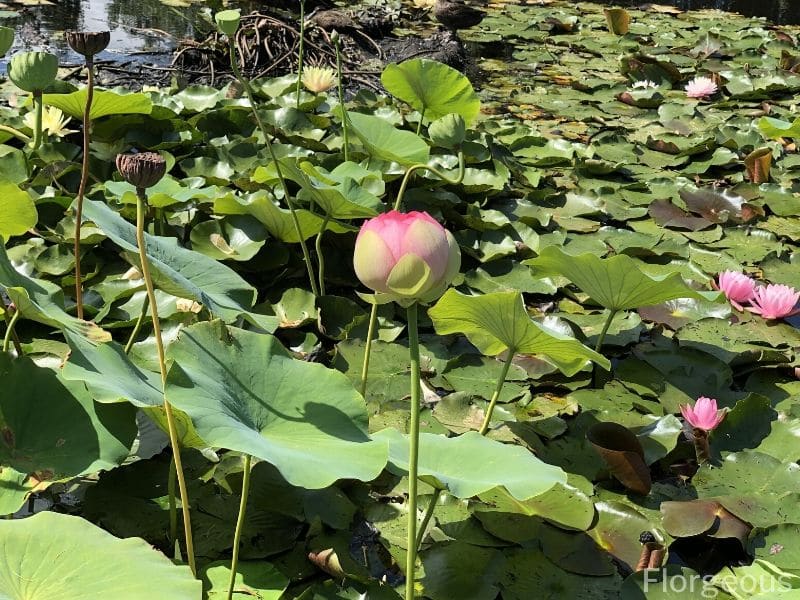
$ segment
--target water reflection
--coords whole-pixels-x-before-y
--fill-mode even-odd
[[[706,8],[712,8],[732,12],[737,12],[747,16],[755,16],[764,17],[777,24],[800,24],[800,1],[796,0],[659,0],[655,3],[675,6],[683,10],[698,10]],[[600,3],[632,7],[645,4],[645,0],[608,0],[604,2],[600,0]]]

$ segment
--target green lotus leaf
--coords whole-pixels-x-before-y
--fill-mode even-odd
[[[250,312],[256,297],[256,290],[230,268],[202,254],[180,247],[174,238],[157,237],[145,234],[148,255],[156,286],[166,292],[178,297],[193,299],[218,316],[231,321],[243,316],[264,329],[275,330],[275,318]],[[131,256],[131,260],[138,262],[138,251],[135,227],[103,203],[86,199],[84,207],[85,217],[93,222],[112,240]]]
[[[398,64],[393,63],[386,66],[381,76],[381,81],[388,92],[411,105],[415,109],[431,119],[436,119],[452,113],[460,115],[467,124],[471,123],[480,112],[480,101],[468,78],[456,69],[439,62],[427,59],[411,59]]]
[[[123,114],[150,114],[153,106],[149,97],[142,93],[120,94],[105,90],[95,90],[93,94],[92,105],[90,112],[90,120],[94,120],[105,116]],[[59,109],[71,117],[82,120],[87,99],[88,99],[86,87],[69,94],[44,94],[42,98],[45,104]]]
[[[38,366],[27,358],[13,359],[9,354],[0,354],[0,378],[3,382],[3,393],[0,397],[0,427],[3,441],[0,445],[0,464],[7,465],[22,473],[33,474],[40,481],[60,480],[116,467],[126,458],[136,435],[135,412],[132,406],[125,404],[109,406],[95,404],[91,396],[82,384],[63,380],[56,371]],[[37,409],[30,409],[33,401]]]
[[[0,521],[0,597],[10,600],[105,600],[111,594],[117,600],[138,600],[152,596],[155,589],[161,597],[173,600],[201,600],[201,583],[195,580],[187,567],[177,566],[140,538],[118,539],[82,518],[50,512],[43,512],[26,519]]]
[[[459,498],[470,498],[502,485],[516,500],[525,500],[544,493],[557,484],[565,484],[567,480],[566,474],[560,468],[544,463],[522,447],[502,443],[485,437],[475,432],[469,432],[452,438],[434,434],[420,434],[419,451],[419,478],[435,488],[442,489]],[[372,438],[388,442],[390,470],[403,475],[408,472],[408,436],[392,428],[375,433]]]
[[[353,112],[347,112],[346,117],[351,125],[352,132],[356,135],[368,153],[377,159],[400,163],[402,165],[410,165],[428,162],[430,149],[424,140],[412,132],[398,129],[380,117]]]
[[[588,361],[593,361],[604,368],[611,368],[608,359],[584,346],[574,338],[546,329],[532,320],[526,310],[520,292],[496,292],[479,296],[468,296],[451,289],[427,312],[439,334],[463,333],[484,354],[494,356],[508,350],[514,353],[537,355],[551,362],[567,375],[573,375],[584,367]]]
[[[36,207],[30,195],[13,183],[7,181],[0,183],[0,196],[3,200],[0,204],[0,236],[7,238],[24,234],[28,230],[34,227],[39,219]]]
[[[716,293],[703,293],[690,288],[677,272],[664,275],[649,275],[644,272],[645,264],[626,255],[619,255],[608,258],[600,258],[593,254],[570,255],[556,246],[544,248],[539,257],[526,262],[534,267],[536,277],[564,276],[599,304],[613,311],[633,309],[646,305],[652,305],[678,298],[689,298],[713,300],[720,295]]]
[[[166,398],[190,416],[200,436],[213,446],[244,452],[273,464],[291,484],[313,489],[324,488],[340,478],[372,480],[386,465],[385,443],[375,442],[368,437],[366,408],[363,400],[344,375],[320,365],[293,359],[274,336],[227,328],[217,321],[200,323],[184,329],[168,349],[168,357],[173,363],[168,375]]]
[[[111,338],[110,334],[95,324],[73,317],[64,310],[64,294],[60,287],[48,281],[26,277],[14,268],[5,249],[4,244],[0,243],[0,290],[4,291],[14,303],[23,318],[33,320],[50,326],[69,330],[98,342],[107,341]]]
[[[9,51],[12,46],[14,41],[15,33],[14,29],[4,26],[0,26],[0,57],[4,56]]]
[[[456,149],[460,148],[466,137],[466,127],[464,119],[461,115],[453,114],[448,114],[434,121],[429,125],[428,134],[432,142],[436,145],[450,149]]]
[[[56,79],[58,68],[58,56],[45,52],[23,52],[13,56],[7,66],[8,77],[17,87],[28,92],[40,92],[52,84]]]
[[[259,561],[238,562],[234,588],[234,596],[248,596],[258,600],[280,600],[290,580],[273,565]],[[207,565],[200,574],[207,594],[206,600],[226,600],[230,578],[230,561],[219,561]]]

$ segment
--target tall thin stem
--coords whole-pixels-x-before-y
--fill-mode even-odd
[[[281,184],[285,200],[289,209],[295,230],[299,240],[306,265],[311,288],[315,297],[319,296],[319,291],[315,279],[309,251],[303,235],[299,220],[285,179],[270,139],[271,137],[258,113],[256,102],[248,80],[243,75],[238,65],[233,37],[229,35],[229,58],[234,75],[241,85],[248,99],[253,114],[271,158],[275,165],[278,178]]]
[[[337,76],[339,101],[342,118],[343,148],[343,154],[345,162],[349,160],[348,118],[346,113],[342,79],[343,79],[341,58],[340,43],[338,34],[334,40],[334,45],[336,54],[337,66]]]
[[[322,251],[322,239],[331,217],[326,212],[322,223],[321,228],[316,237],[315,246],[318,262],[318,278],[320,295],[324,296],[326,294],[324,278],[325,268],[325,262],[324,255]]]
[[[32,146],[33,150],[38,149],[41,143],[42,137],[43,104],[42,95],[42,90],[33,91],[33,100],[35,108],[35,120],[33,144]]]
[[[300,103],[301,83],[302,77],[304,56],[305,28],[305,0],[300,0],[300,21],[299,26],[300,36],[298,52],[298,70],[296,86],[296,108],[299,109]]]
[[[360,392],[363,397],[366,397],[366,392],[368,379],[369,365],[371,354],[371,346],[374,335],[377,322],[378,303],[373,303],[371,309],[364,356],[363,360],[361,377]]]
[[[245,455],[243,476],[240,505],[234,536],[233,548],[232,552],[231,571],[227,596],[227,600],[231,600],[234,588],[239,556],[239,549],[242,531],[245,518],[247,501],[249,494],[251,467],[251,455]]]
[[[83,153],[80,183],[76,199],[74,245],[75,267],[75,294],[78,319],[84,319],[84,314],[82,298],[81,255],[81,233],[83,204],[88,177],[89,167],[90,132],[91,125],[90,116],[93,99],[94,84],[93,75],[93,56],[86,56],[86,66],[88,71],[87,90],[87,97],[84,109],[83,124]]]
[[[417,126],[416,133],[418,135],[420,135],[423,124],[423,122],[425,111],[425,107],[421,112],[419,121]]]
[[[168,476],[168,489],[169,523],[169,537],[170,543],[174,546],[177,539],[177,514],[176,491],[177,468],[174,460],[171,460]]]
[[[13,334],[16,323],[20,316],[20,312],[16,310],[13,315],[7,322],[7,326],[2,345],[2,352],[6,354],[9,350],[10,344]],[[17,353],[21,356],[21,352]]]
[[[406,573],[405,600],[413,600],[415,579],[417,550],[417,500],[418,478],[419,436],[420,406],[420,363],[418,329],[418,305],[416,302],[407,308],[407,315],[409,335],[409,349],[411,368],[411,412],[409,438],[409,482],[408,495],[409,493]]]
[[[14,327],[15,323],[10,310],[7,305],[6,305],[1,293],[0,296],[0,306],[3,310],[7,328],[6,335],[11,335],[11,340],[13,341],[14,347],[18,357],[23,356],[23,352],[20,341]],[[15,314],[19,313],[15,310]]]
[[[149,305],[149,297],[147,294],[143,301],[141,310],[124,350],[125,354],[129,353],[141,329],[144,320],[146,316]]]
[[[501,372],[497,381],[495,389],[486,412],[486,414],[479,433],[482,435],[486,434],[488,430],[493,412],[502,390],[511,364],[515,353],[513,349],[509,348],[507,355],[502,367]]]
[[[618,311],[616,310],[610,310],[609,315],[606,320],[597,340],[595,347],[595,351],[599,353],[601,349],[605,339],[607,333],[611,325],[614,318]]]
[[[458,157],[459,163],[459,170],[456,178],[450,178],[442,172],[434,167],[421,163],[410,166],[405,174],[394,206],[394,210],[399,210],[411,176],[416,170],[428,170],[447,183],[454,185],[460,184],[463,180],[465,173],[465,160],[463,151],[459,151]]]
[[[152,319],[162,385],[162,389],[166,390],[166,383],[167,373],[164,348],[154,288],[150,272],[144,233],[146,206],[145,190],[137,187],[137,222],[136,235],[142,273],[145,283],[151,308]],[[196,575],[196,570],[188,493],[182,464],[179,441],[172,406],[164,396],[164,409],[168,427],[170,442],[173,452],[180,494],[185,536],[187,559],[193,574]]]
[[[437,504],[443,489],[437,488],[431,498],[425,514],[421,523],[416,540],[416,546],[418,552],[425,537],[426,530],[435,510]]]

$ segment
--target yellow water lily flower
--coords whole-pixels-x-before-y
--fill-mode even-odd
[[[66,128],[67,124],[71,121],[71,117],[65,117],[63,113],[60,109],[53,107],[44,107],[42,118],[42,128],[43,132],[54,137],[61,138],[78,131]],[[23,120],[24,124],[32,130],[35,129],[35,111],[30,111],[24,115]]]
[[[318,93],[326,91],[334,86],[336,82],[336,73],[332,68],[320,67],[304,67],[301,80],[306,89],[314,93]]]

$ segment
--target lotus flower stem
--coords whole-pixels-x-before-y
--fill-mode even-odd
[[[374,337],[377,321],[378,303],[373,303],[371,308],[364,356],[363,360],[361,377],[360,392],[363,397],[366,397],[366,393],[368,378],[369,365],[371,353],[371,344]]]
[[[124,350],[125,354],[129,353],[140,331],[149,306],[149,297],[147,294],[143,301],[141,310]]]
[[[22,132],[12,127],[5,125],[0,124],[0,130],[11,134],[21,141],[27,144],[31,142],[31,138]]]
[[[416,547],[418,553],[425,536],[426,530],[435,510],[437,504],[442,492],[442,489],[436,488],[430,500],[423,519],[420,525],[416,541]]]
[[[175,545],[177,538],[177,514],[176,491],[177,468],[174,460],[171,460],[168,476],[168,493],[169,515],[169,539],[171,544]]]
[[[344,160],[346,163],[349,159],[348,119],[345,107],[345,103],[342,80],[343,78],[341,58],[340,41],[339,34],[332,36],[335,49],[337,64],[337,76],[339,101],[342,118],[343,150]]]
[[[330,219],[330,215],[326,213],[315,241],[315,245],[318,261],[318,278],[320,295],[324,296],[326,294],[325,287],[324,276],[325,268],[324,255],[322,251],[322,238],[325,232]]]
[[[2,350],[3,354],[9,351],[10,342],[14,336],[14,328],[20,316],[20,311],[16,310],[11,317],[8,317],[8,310],[5,311],[7,323],[6,331],[3,339]],[[23,356],[17,340],[15,338],[15,350],[17,350],[18,356]]]
[[[93,69],[93,56],[86,56],[85,63],[88,71],[86,103],[84,107],[83,124],[83,152],[80,183],[76,198],[75,213],[74,255],[75,259],[75,294],[77,313],[78,318],[83,319],[84,313],[82,299],[82,284],[80,260],[81,256],[81,232],[83,204],[89,171],[90,137],[91,121],[90,116],[93,99],[94,84]]]
[[[511,364],[515,354],[514,350],[510,348],[507,352],[507,356],[504,362],[486,413],[483,423],[479,432],[481,435],[485,435],[488,430],[493,412],[502,390]]]
[[[694,427],[696,428],[692,428],[692,438],[696,453],[696,456],[698,464],[702,464],[709,461],[710,457],[709,436],[709,432],[703,429]]]
[[[42,93],[41,89],[36,91],[32,92],[33,100],[35,108],[35,122],[34,135],[32,149],[35,150],[40,146],[42,137],[43,104]]]
[[[296,108],[299,109],[300,105],[300,97],[304,55],[305,21],[305,0],[300,0],[300,16],[299,29],[300,35],[298,53],[298,69],[296,87]]]
[[[277,175],[284,193],[284,197],[290,212],[294,227],[300,243],[306,266],[312,292],[315,297],[319,297],[319,292],[315,278],[308,248],[304,238],[298,217],[285,179],[283,175],[268,132],[259,114],[253,93],[248,80],[243,75],[238,65],[236,57],[236,50],[233,36],[228,36],[230,64],[235,77],[241,85],[248,99],[250,106],[258,127],[262,134],[271,159],[275,165]]]
[[[414,600],[414,590],[417,549],[417,504],[420,404],[421,391],[420,386],[420,363],[418,329],[418,303],[414,302],[407,309],[407,316],[409,336],[409,349],[411,368],[411,412],[409,438],[408,515],[407,547],[405,600]]]
[[[610,310],[609,315],[606,320],[598,338],[595,347],[595,351],[599,353],[601,349],[605,339],[607,333],[618,310]]]
[[[458,157],[459,163],[459,170],[456,178],[450,178],[442,172],[435,168],[426,164],[419,163],[408,168],[404,176],[394,207],[395,210],[400,210],[403,198],[411,176],[416,170],[428,170],[447,183],[454,185],[460,184],[463,180],[465,173],[465,161],[463,151],[459,151]]]
[[[137,220],[136,235],[142,272],[151,308],[152,319],[162,384],[162,389],[166,388],[167,373],[164,348],[154,287],[151,276],[147,254],[144,232],[146,205],[146,194],[144,188],[137,188]],[[180,494],[185,536],[187,560],[193,574],[196,575],[196,570],[188,493],[182,465],[179,441],[172,406],[164,396],[164,409],[168,427],[170,442],[173,452]]]
[[[238,563],[240,541],[246,512],[246,507],[249,493],[251,470],[251,456],[246,454],[244,458],[244,467],[239,512],[235,529],[230,574],[229,585],[227,595],[227,600],[232,600]]]

